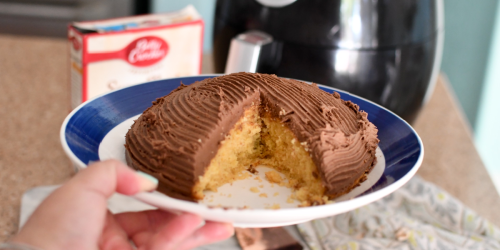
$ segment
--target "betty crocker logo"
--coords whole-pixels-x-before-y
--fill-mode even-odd
[[[91,63],[101,61],[119,59],[126,61],[130,64],[134,66],[141,67],[152,65],[160,61],[168,54],[169,50],[169,45],[162,39],[158,37],[152,36],[145,36],[147,37],[142,37],[135,40],[125,47],[117,51],[106,52],[100,53],[89,53],[84,56],[84,63]]]
[[[135,40],[127,46],[126,51],[127,58],[126,59],[129,63],[135,66],[148,66],[156,63],[162,59],[167,55],[169,47],[167,43],[162,39],[157,37],[151,36],[147,36]]]

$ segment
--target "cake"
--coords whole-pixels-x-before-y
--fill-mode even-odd
[[[286,176],[288,186],[294,189],[294,198],[306,206],[321,204],[347,193],[363,181],[376,162],[375,151],[378,144],[377,129],[367,118],[367,113],[360,111],[356,104],[342,100],[337,92],[330,94],[322,90],[315,84],[309,84],[295,80],[280,78],[274,75],[251,73],[237,73],[203,80],[187,86],[183,84],[169,94],[156,100],[134,123],[126,135],[126,160],[131,167],[155,176],[159,181],[158,190],[171,197],[192,201],[203,199],[205,190],[215,191],[222,185],[249,176],[241,174],[246,170],[253,171],[255,166],[265,165]]]

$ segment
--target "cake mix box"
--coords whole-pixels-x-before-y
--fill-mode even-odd
[[[189,6],[179,11],[170,13],[145,15],[97,21],[77,22],[69,25],[68,36],[70,44],[70,54],[71,102],[73,108],[87,100],[110,91],[140,83],[173,77],[196,75],[201,73],[203,33],[204,24],[199,14],[194,7]]]

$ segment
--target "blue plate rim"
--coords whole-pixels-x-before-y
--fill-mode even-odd
[[[393,192],[402,186],[414,176],[422,164],[424,156],[424,147],[421,138],[411,125],[403,119],[390,110],[372,101],[343,90],[328,86],[316,83],[319,86],[336,91],[336,92],[348,94],[386,111],[401,121],[409,128],[417,140],[420,149],[420,153],[417,160],[412,168],[402,177],[389,185],[368,194],[363,195],[355,198],[371,202],[381,198]],[[151,81],[129,86],[102,94],[90,99],[79,105],[67,115],[61,126],[60,133],[60,139],[63,149],[73,163],[77,165],[78,169],[84,169],[87,165],[76,156],[69,147],[66,138],[65,133],[68,123],[75,113],[76,114],[82,108],[95,100],[107,95],[130,88],[136,87],[139,85],[145,85],[156,81]],[[215,77],[225,75],[223,74],[200,74],[200,75],[177,77],[163,79],[157,81],[161,81],[199,77]],[[138,199],[144,201],[150,200],[153,193],[141,193],[135,196]],[[196,203],[179,200],[165,196],[166,198],[185,204],[182,206],[199,205]],[[304,207],[300,209],[313,209],[310,213],[317,210],[313,210],[323,206],[317,206],[313,207]],[[296,208],[283,208],[278,211],[284,212],[287,210],[293,210]],[[355,200],[348,200],[336,203],[338,205],[345,202],[349,203]],[[312,82],[294,79],[300,81],[312,84]],[[213,208],[207,207],[207,209],[215,209]]]

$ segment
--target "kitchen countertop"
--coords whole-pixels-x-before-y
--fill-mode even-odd
[[[73,175],[73,167],[63,151],[59,141],[59,129],[65,117],[70,112],[69,71],[68,46],[65,40],[48,38],[0,35],[0,118],[0,194],[0,242],[6,241],[18,228],[21,195],[27,190],[38,185],[50,185],[62,183]],[[427,105],[424,107],[414,125],[424,144],[425,152],[424,160],[418,174],[425,179],[443,188],[481,215],[495,224],[500,226],[500,215],[497,211],[500,206],[500,198],[489,175],[474,146],[470,130],[447,82],[445,77],[441,76]],[[204,73],[211,73],[210,58],[204,57]]]

